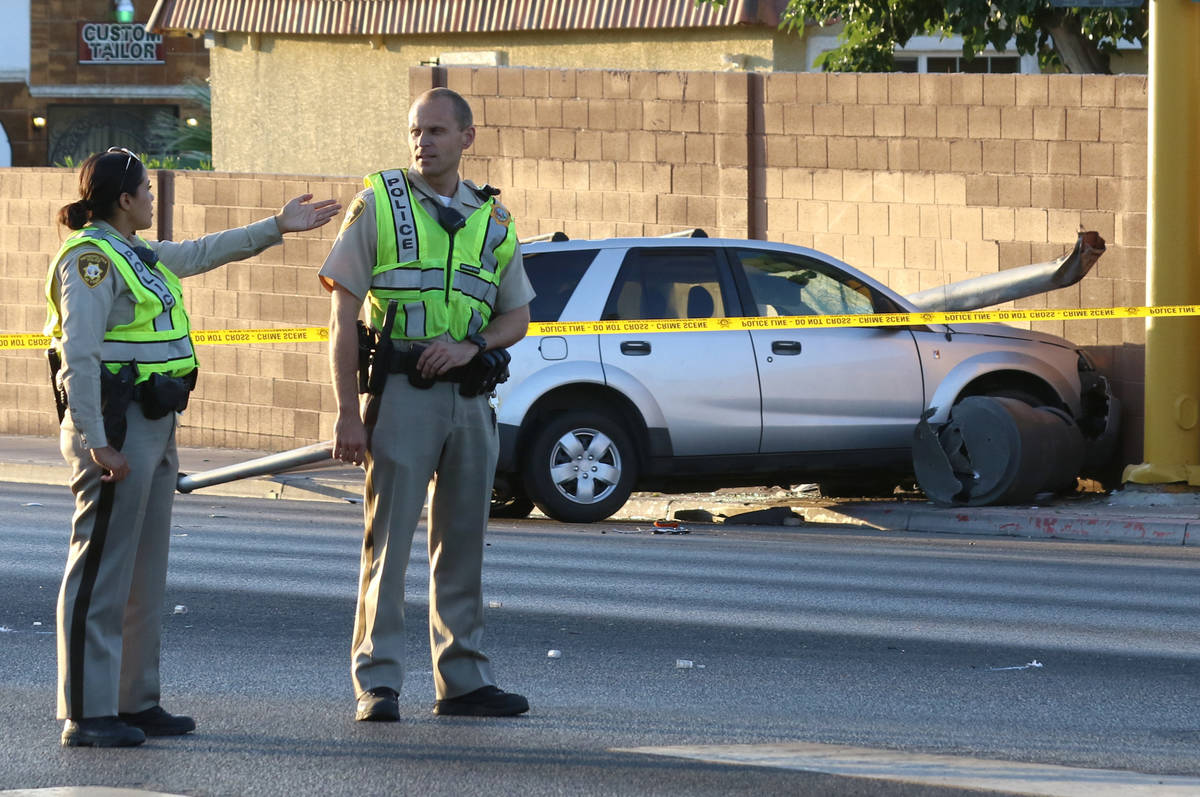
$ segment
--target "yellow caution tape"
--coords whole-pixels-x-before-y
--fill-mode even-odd
[[[940,312],[879,314],[676,319],[625,321],[536,323],[530,325],[528,334],[532,336],[557,336],[605,333],[706,331],[730,331],[768,329],[854,327],[865,327],[1064,320],[1103,320],[1154,317],[1200,316],[1200,305],[1178,305],[1173,306],[1138,307]]]
[[[914,325],[1023,322],[1065,320],[1104,320],[1161,317],[1200,316],[1200,305],[1173,305],[1169,306],[1133,306],[1110,308],[1046,309],[841,315],[758,317],[582,322],[545,322],[529,324],[528,336],[559,336],[614,333],[702,331],[739,331],[765,329],[906,326]],[[230,344],[324,342],[328,340],[328,330],[324,327],[256,329],[192,330],[192,338],[195,344]],[[43,349],[50,346],[52,340],[45,335],[0,333],[0,350]]]
[[[205,331],[193,330],[191,334],[194,344],[232,344],[298,342],[323,342],[328,340],[328,329],[324,327],[307,327],[305,328],[259,329],[234,329]]]
[[[328,341],[328,329],[324,327],[307,327],[301,328],[198,330],[192,330],[191,334],[194,344],[238,344],[271,343],[320,342]],[[51,337],[34,334],[0,334],[0,350],[33,349],[45,349],[51,345]]]
[[[0,334],[0,350],[39,349],[44,349],[50,346],[51,338],[43,335],[29,334],[7,334]]]

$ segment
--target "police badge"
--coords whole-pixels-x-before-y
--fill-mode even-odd
[[[507,209],[498,203],[495,203],[492,208],[491,215],[492,219],[498,223],[506,226],[511,222],[512,218],[511,214],[507,210]]]
[[[365,200],[360,196],[356,196],[346,214],[338,233],[338,238],[360,217],[365,208]]]
[[[110,269],[110,261],[104,254],[89,252],[79,256],[77,266],[80,276],[89,288],[94,288],[106,278]]]

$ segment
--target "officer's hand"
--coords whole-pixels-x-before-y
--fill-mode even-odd
[[[341,205],[331,198],[309,204],[313,194],[304,194],[289,201],[274,218],[281,233],[296,232],[317,228],[327,223],[341,211]]]
[[[107,446],[100,448],[94,448],[90,451],[93,461],[106,471],[101,477],[102,482],[119,482],[129,475],[130,469],[127,459],[121,452],[111,446]]]
[[[362,464],[365,460],[365,455],[367,447],[367,435],[365,425],[356,411],[351,413],[339,414],[335,423],[334,436],[333,457],[338,460],[356,465]]]
[[[426,348],[418,359],[416,366],[423,378],[430,379],[442,374],[453,368],[464,365],[472,360],[480,349],[473,343],[467,342],[456,342],[436,341]]]

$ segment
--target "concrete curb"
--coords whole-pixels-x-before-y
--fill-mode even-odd
[[[773,506],[787,506],[806,526],[822,525],[890,531],[936,533],[1168,545],[1200,545],[1200,512],[1193,507],[1153,504],[1145,506],[1115,506],[1099,498],[1082,508],[1070,506],[944,508],[925,503],[890,501],[791,504],[787,499],[754,494],[737,501],[711,494],[668,495],[636,494],[610,519],[639,522],[673,518],[677,511],[702,509],[719,518]],[[320,469],[270,477],[259,477],[203,488],[187,495],[203,498],[257,498],[335,502],[362,505],[362,471],[345,467]],[[67,485],[71,473],[65,463],[52,465],[28,461],[0,462],[0,482]],[[209,466],[202,465],[183,472],[200,472]]]
[[[841,503],[794,505],[788,507],[808,525],[826,525],[868,528],[883,531],[927,532],[972,535],[1171,545],[1200,544],[1200,518],[1170,507],[1142,511],[1136,508],[1093,506],[1086,510],[1052,507],[938,507],[923,503],[881,502]],[[786,501],[769,501],[726,503],[698,500],[696,496],[682,497],[632,498],[614,518],[641,521],[673,518],[675,512],[687,509],[704,509],[716,516],[729,516],[770,505],[788,506]]]
[[[1070,539],[1095,542],[1121,542],[1178,545],[1194,544],[1200,536],[1200,519],[1181,516],[1130,515],[1124,512],[1114,512],[1109,516],[1101,516],[1094,512],[1083,512],[1054,508],[963,507],[959,508],[944,508],[922,505],[883,508],[869,504],[849,504],[836,507],[817,507],[797,508],[807,522],[869,526],[877,529],[1034,538]]]

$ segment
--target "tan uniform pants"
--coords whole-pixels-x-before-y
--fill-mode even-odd
[[[102,471],[83,446],[68,416],[61,429],[60,448],[72,470],[71,487],[76,501],[69,552],[57,607],[58,692],[57,717],[78,719],[141,711],[160,702],[159,663],[162,615],[170,532],[170,520],[178,470],[175,436],[176,414],[147,421],[136,402],[127,410],[128,430],[122,450],[130,465],[130,474],[117,484],[100,482]]]
[[[357,696],[377,686],[402,690],[405,654],[404,580],[412,541],[431,479],[435,479],[428,521],[428,546],[430,566],[429,629],[436,699],[455,697],[494,683],[489,661],[480,649],[483,626],[481,583],[482,556],[498,447],[495,418],[486,396],[461,398],[456,384],[439,382],[427,390],[412,388],[403,374],[391,376],[386,384],[367,459],[364,509],[365,531],[352,653],[352,677]]]

